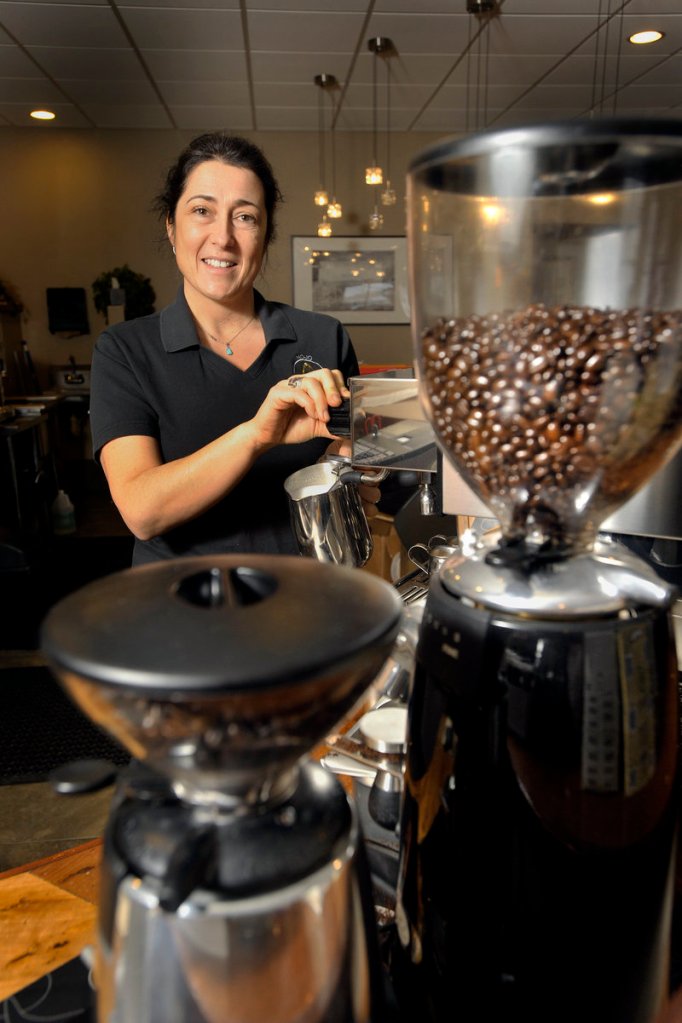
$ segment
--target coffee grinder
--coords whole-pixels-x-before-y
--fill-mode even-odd
[[[136,759],[118,784],[104,841],[96,974],[98,1023],[380,1023],[383,980],[374,936],[375,916],[355,811],[338,779],[307,756],[356,704],[388,655],[398,628],[402,603],[387,583],[367,574],[302,558],[226,555],[170,561],[124,571],[96,581],[62,600],[47,616],[42,633],[42,647],[62,684],[82,709],[126,746]]]
[[[415,159],[408,174],[408,224],[413,327],[422,400],[445,457],[500,523],[499,535],[466,557],[455,554],[432,580],[421,627],[409,714],[394,978],[407,1018],[458,1023],[494,1019],[593,1023],[652,1023],[667,995],[677,802],[678,722],[677,666],[669,614],[672,590],[646,563],[598,535],[600,523],[652,475],[676,449],[682,435],[682,124],[589,121],[510,128],[438,144]]]

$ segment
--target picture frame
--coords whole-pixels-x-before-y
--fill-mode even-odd
[[[295,306],[333,316],[344,324],[406,324],[410,322],[407,268],[407,249],[405,236],[341,236],[322,238],[315,236],[292,236],[293,298]]]

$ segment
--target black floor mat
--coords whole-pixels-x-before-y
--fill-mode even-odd
[[[64,692],[49,670],[42,667],[23,668],[8,668],[0,670],[0,785],[45,781],[50,771],[70,761],[88,759],[106,759],[121,767],[130,761],[130,754],[83,715]]]

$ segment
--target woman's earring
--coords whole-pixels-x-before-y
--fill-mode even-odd
[[[176,254],[176,250],[175,246],[172,246],[172,251],[174,255]]]

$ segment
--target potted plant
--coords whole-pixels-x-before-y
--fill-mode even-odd
[[[23,304],[14,293],[10,285],[0,279],[0,313],[2,313],[13,316],[19,315],[23,310]]]
[[[131,269],[127,263],[99,275],[92,285],[93,298],[96,310],[104,315],[108,323],[108,306],[124,304],[124,316],[126,320],[154,313],[155,293],[149,278]],[[114,294],[112,302],[112,291],[119,294]]]

